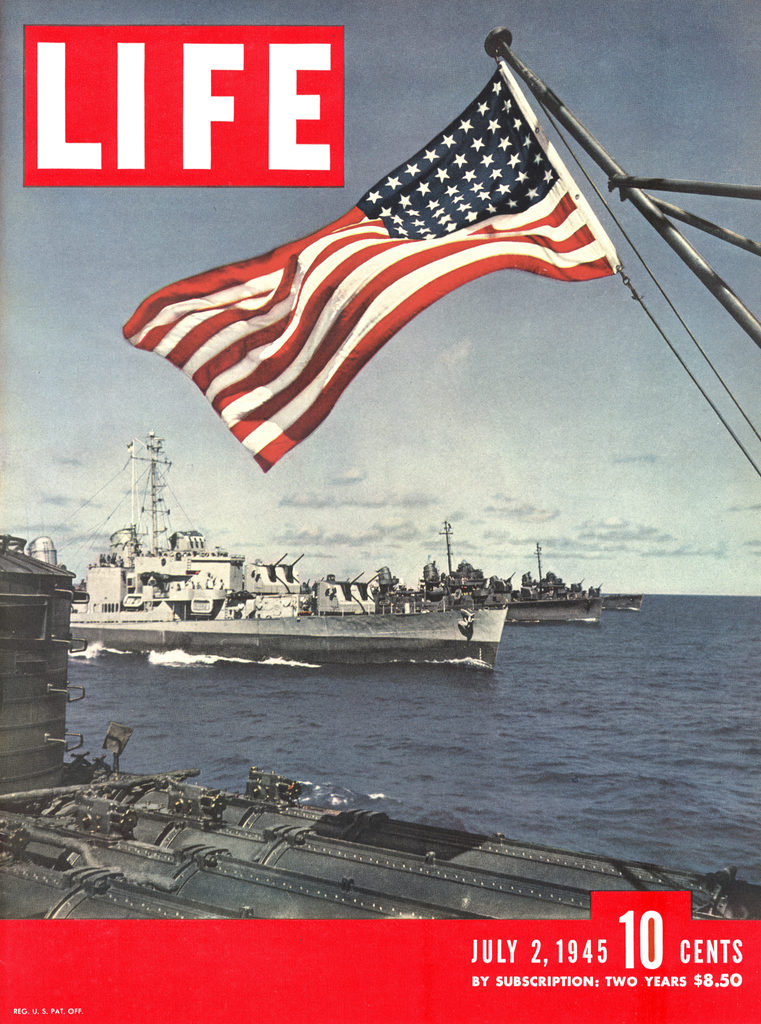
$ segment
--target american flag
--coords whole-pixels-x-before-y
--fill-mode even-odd
[[[497,269],[518,268],[565,281],[583,281],[612,274],[619,262],[612,244],[542,131],[504,64],[464,112],[410,159],[375,184],[347,214],[316,233],[249,260],[215,269],[165,287],[144,301],[123,329],[134,346],[162,355],[184,371],[204,393],[225,423],[266,471],[324,420],[346,387],[368,360],[412,317],[455,287]]]

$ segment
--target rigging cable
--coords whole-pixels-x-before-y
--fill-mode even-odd
[[[125,501],[127,496],[123,495],[118,502],[101,522],[97,524],[85,533],[76,535],[70,540],[70,543],[81,541],[72,553],[76,559],[84,549],[89,549],[91,552],[96,535],[114,515],[120,507]]]
[[[651,279],[744,419],[757,438],[761,441],[761,436],[741,406],[680,314],[604,197],[591,178],[560,130],[550,111],[538,100],[540,106],[579,169],[606,209],[614,222]],[[672,352],[759,477],[761,477],[761,470],[720,411],[691,371],[668,337],[620,267],[618,271],[624,284],[630,291],[631,297],[637,301],[662,337]]]
[[[70,538],[69,543],[79,543],[73,551],[74,558],[79,557],[80,553],[89,546],[91,551],[95,535],[115,513],[124,500],[123,496],[116,505],[101,523],[82,533],[75,534]],[[92,495],[67,517],[66,522],[70,522],[124,471],[129,463],[129,458],[126,463],[105,483]]]
[[[79,512],[89,504],[124,471],[129,463],[129,458],[126,463],[116,473],[89,498],[73,512],[68,516],[67,522],[74,518]]]
[[[195,528],[193,521],[187,513],[178,498],[170,484],[165,481],[165,485],[167,489],[172,497],[173,501],[179,507],[191,529]]]

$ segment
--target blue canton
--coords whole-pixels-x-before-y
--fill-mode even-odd
[[[425,148],[380,181],[361,198],[357,205],[370,219],[381,218],[392,238],[432,239],[478,223],[497,214],[523,212],[544,198],[556,182],[557,175],[497,71],[473,103]]]

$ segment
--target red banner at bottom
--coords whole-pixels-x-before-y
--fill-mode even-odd
[[[62,1017],[89,1021],[176,1022],[240,1024],[303,1021],[313,1024],[412,1024],[443,1021],[520,1022],[672,1022],[747,1024],[758,1021],[761,1004],[761,921],[691,920],[688,892],[593,893],[589,920],[389,921],[1,921],[0,1021]]]

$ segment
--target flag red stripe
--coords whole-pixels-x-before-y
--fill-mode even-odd
[[[306,246],[323,237],[356,225],[364,218],[364,214],[354,207],[346,216],[332,223],[322,232],[317,232],[301,240],[275,250],[265,256],[200,274],[159,291],[153,298],[166,294],[166,305],[195,297],[200,300],[220,290],[254,280],[250,273],[256,267],[260,275],[272,273],[283,269],[283,277],[274,296],[250,318],[254,323],[256,316],[263,315],[287,295],[293,283],[299,255]],[[234,316],[221,304],[219,318],[210,317],[189,331],[187,338],[182,340],[167,357],[176,365],[182,366],[195,351],[224,327],[234,322],[236,318],[242,321],[249,317],[250,311],[242,311]],[[566,193],[549,215],[521,227],[521,234],[546,226],[558,227],[576,208]],[[153,350],[183,317],[193,314],[183,314],[165,324],[154,328],[137,344],[142,350]],[[151,315],[145,317],[146,324],[161,311],[147,299],[123,330],[130,338],[146,325],[135,326],[135,320],[144,308],[151,310]],[[472,237],[475,244],[480,236],[506,234],[505,230],[488,225],[484,230],[475,232]],[[276,331],[271,331],[262,344],[278,335]],[[253,287],[246,299],[257,297]],[[362,235],[352,235],[352,241],[360,240]],[[589,242],[595,237],[589,232]],[[323,261],[321,256],[313,266]],[[281,268],[280,260],[286,258]],[[378,236],[368,235],[371,240]]]
[[[474,243],[465,239],[444,248],[421,250],[412,243],[413,250],[408,257],[397,259],[369,281],[362,284],[361,288],[341,310],[335,322],[320,338],[320,342],[309,362],[295,380],[256,410],[256,416],[266,419],[292,399],[310,383],[339,349],[377,295],[409,273],[441,259],[442,255],[471,249]],[[295,359],[311,336],[315,324],[325,305],[327,296],[346,275],[349,270],[343,265],[337,270],[335,279],[331,278],[310,300],[308,307],[299,317],[298,330],[283,349],[241,381],[225,389],[213,401],[216,409],[226,406],[233,398],[246,393],[260,385],[270,383]],[[377,250],[370,253],[359,253],[349,262],[358,267],[377,254]],[[389,241],[386,249],[400,244]],[[271,365],[277,366],[277,372],[271,372]]]
[[[166,307],[177,302],[198,299],[236,285],[243,285],[248,281],[273,272],[283,265],[290,256],[297,256],[306,245],[330,232],[337,231],[366,217],[358,208],[352,207],[347,213],[325,227],[305,237],[276,248],[265,254],[235,263],[214,268],[167,286],[146,298],[123,328],[124,334],[129,340],[146,327]]]
[[[189,329],[186,336],[181,339],[167,356],[174,364],[181,367],[221,330],[237,322],[242,323],[249,321],[253,325],[250,333],[242,336],[230,344],[238,345],[239,359],[253,348],[260,347],[279,337],[285,327],[292,312],[260,329],[255,327],[256,323],[267,316],[279,304],[284,302],[293,291],[299,268],[299,257],[291,255],[287,259],[279,285],[268,301],[256,309],[241,308],[241,300],[237,299],[215,316],[209,317]],[[307,270],[312,272],[334,253],[352,242],[377,239],[377,228],[374,232],[360,233],[353,231],[349,234],[337,236],[336,240],[320,252]],[[155,338],[151,332],[153,347],[186,318],[192,317],[193,313],[185,313],[174,322],[152,329],[159,334]],[[214,376],[221,372],[212,370]]]
[[[313,381],[339,349],[377,295],[415,270],[433,264],[453,254],[483,247],[483,243],[466,238],[454,241],[448,245],[419,251],[415,243],[406,243],[416,250],[405,258],[398,259],[383,271],[374,275],[341,311],[340,317],[320,338],[320,344],[310,361],[292,382],[247,416],[260,422],[270,418]],[[329,281],[313,298],[314,305],[300,313],[298,334],[273,357],[246,377],[222,390],[213,400],[214,406],[219,412],[234,400],[261,385],[271,383],[300,352],[311,334],[318,316],[326,302],[324,291],[332,290],[335,282]],[[487,265],[494,269],[514,266],[515,256],[510,254],[487,257]],[[548,244],[543,238],[539,244],[544,249],[563,252],[567,249],[565,242]],[[536,244],[536,239],[517,236],[509,240]],[[335,273],[340,278],[345,277],[346,269],[343,265]],[[453,281],[451,271],[444,280]],[[202,387],[197,374],[193,379]],[[476,272],[465,281],[480,275]],[[353,262],[360,263],[359,254]],[[452,283],[451,288],[457,287],[457,283]]]
[[[414,250],[408,257],[400,258],[392,265],[361,286],[361,290],[340,312],[340,326],[331,327],[320,339],[320,345],[309,367],[305,368],[297,380],[259,411],[266,419],[308,384],[334,354],[376,295],[414,269],[433,263],[454,253],[482,247],[484,241],[461,237],[448,244],[421,250],[416,242],[392,241],[385,246],[408,246]],[[368,259],[376,256],[383,247],[375,243],[334,270],[332,277],[322,285],[299,312],[298,329],[285,345],[247,376],[226,387],[213,397],[213,404],[218,411],[240,396],[258,386],[271,383],[301,352],[311,336],[317,320],[337,283]],[[570,241],[518,235],[508,237],[511,242],[523,242],[537,245],[546,250],[561,252],[570,251],[593,240],[581,230]],[[219,372],[219,367],[234,365],[235,359],[223,361],[219,357],[195,373],[193,380],[205,391]],[[242,346],[238,351],[244,355]]]
[[[351,357],[337,372],[312,405],[286,431],[291,442],[289,448],[303,440],[323,421],[347,386],[360,370],[398,330],[405,323],[445,294],[464,283],[506,267],[531,271],[560,280],[579,281],[601,276],[610,269],[606,259],[601,259],[585,266],[561,269],[550,266],[538,257],[494,256],[462,267],[438,279],[425,288],[417,291],[404,302],[393,308],[358,344]],[[238,439],[244,441],[247,436],[273,414],[262,406],[231,428]],[[281,456],[271,457],[283,447],[279,438],[259,451],[257,458],[260,465],[269,462],[268,469]]]
[[[283,433],[276,441],[272,442],[259,452],[253,454],[254,459],[261,467],[266,472],[289,451],[300,442]],[[238,435],[233,427],[233,434]],[[239,437],[238,440],[244,440],[244,438]]]
[[[220,374],[237,363],[250,351],[283,335],[286,329],[293,323],[295,328],[288,340],[246,377],[222,389],[214,398],[215,409],[231,394],[271,382],[298,356],[311,336],[317,321],[340,280],[380,251],[396,248],[405,244],[402,240],[380,240],[376,237],[366,243],[360,252],[350,254],[313,293],[302,308],[297,308],[297,294],[290,305],[287,317],[276,324],[258,330],[254,328],[250,334],[232,344],[230,348],[212,358],[193,374],[193,379],[204,392]],[[298,292],[302,292],[316,269],[317,264],[309,267]],[[330,247],[333,254],[341,248],[338,244]]]
[[[388,317],[363,339],[356,361],[351,363],[351,368],[340,370],[315,403],[278,438],[253,454],[256,461],[266,473],[281,457],[311,434],[326,418],[345,389],[363,367],[398,330],[418,313],[451,290],[443,278],[438,284],[437,294],[431,289],[426,300],[418,292],[409,302],[395,308]],[[509,266],[562,280],[581,281],[606,276],[610,273],[610,266],[604,257],[587,265],[586,269],[578,266],[570,275],[567,271],[557,273],[555,268],[548,268],[540,258],[526,257]],[[245,419],[229,428],[241,443],[262,421],[250,423]],[[479,271],[474,265],[462,270],[477,270],[471,276],[462,280],[460,284],[504,267],[485,268],[483,263]]]
[[[226,327],[247,320],[254,322],[269,313],[272,308],[288,296],[292,289],[298,262],[297,256],[290,256],[286,261],[280,283],[271,298],[259,308],[253,311],[241,309],[237,301],[229,305],[228,308],[192,327],[167,356],[177,367],[184,367],[185,363],[205,344]],[[163,330],[164,337],[176,326],[182,323],[181,319],[176,323],[168,324]],[[267,343],[262,339],[261,344]]]

